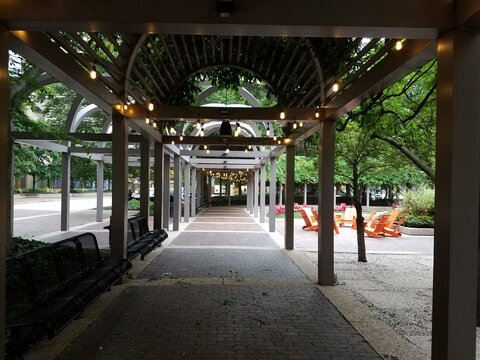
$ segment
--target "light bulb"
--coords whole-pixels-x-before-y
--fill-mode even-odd
[[[170,134],[176,134],[176,131],[173,125],[170,127]]]
[[[123,108],[125,111],[128,110],[128,104],[126,101],[123,106]]]
[[[92,79],[96,79],[97,77],[97,73],[95,67],[93,67],[89,73],[90,74],[90,78]]]
[[[155,129],[157,126],[157,125],[154,121],[153,126]]]
[[[150,120],[148,116],[145,118],[146,125],[147,124],[151,123],[150,122]]]
[[[184,136],[183,138],[183,133],[181,134],[179,139],[181,140],[179,141],[183,141]]]
[[[296,119],[293,123],[293,126],[292,126],[294,130],[297,129],[297,124]]]
[[[199,131],[201,128],[202,127],[199,119],[197,119],[196,127]]]
[[[226,148],[225,152],[228,153],[229,153],[230,149],[229,151],[229,148]]]
[[[252,145],[248,145],[248,149],[251,150],[252,149]]]
[[[319,118],[320,114],[319,115],[319,110],[317,109],[315,113],[315,117],[318,118]]]
[[[248,149],[246,147],[245,152],[246,153],[248,153]]]
[[[303,121],[300,121],[299,123],[299,127],[303,127]]]
[[[332,91],[334,92],[338,92],[339,90],[339,84],[336,82],[335,82],[332,87]]]
[[[173,146],[175,144],[176,143],[172,140],[171,142]]]
[[[403,45],[401,40],[398,40],[395,44],[395,49],[398,51],[402,49]]]
[[[204,148],[205,151],[208,147],[205,143]]]
[[[148,110],[151,111],[155,110],[154,109],[154,104],[151,102],[149,102],[148,106]]]
[[[208,150],[207,148],[206,153],[209,154],[210,152],[209,148]]]
[[[274,142],[275,141],[277,140],[277,136],[275,134],[273,137]]]
[[[284,120],[285,118],[285,112],[282,110],[280,113],[280,119]]]
[[[240,136],[239,135],[237,128],[234,132],[234,136],[236,137]]]
[[[278,144],[280,145],[281,144],[281,140],[278,140]]]
[[[202,127],[200,132],[200,136],[203,137],[204,137],[205,133],[203,127]]]

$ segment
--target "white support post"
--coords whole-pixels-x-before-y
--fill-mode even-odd
[[[334,203],[333,199],[331,195],[331,190],[334,186],[334,167],[335,135],[335,122],[331,121],[325,121],[321,123],[319,145],[318,172],[319,179],[318,188],[318,212],[319,216],[318,221],[318,283],[321,285],[334,285],[334,244],[333,223],[334,219],[333,215]]]
[[[97,169],[96,190],[97,198],[96,221],[98,222],[102,222],[103,220],[103,203],[104,191],[103,187],[104,183],[104,162],[100,160],[98,160],[97,162],[96,160]]]
[[[154,147],[154,201],[154,229],[168,228],[168,226],[162,223],[163,219],[163,200],[165,196],[169,196],[164,194],[163,183],[164,159],[163,151],[164,147],[163,143],[155,142]]]
[[[294,196],[295,186],[294,181],[295,159],[295,145],[286,145],[286,173],[285,196],[285,249],[290,250],[294,250]]]
[[[9,244],[12,240],[13,229],[12,216],[13,205],[12,166],[12,143],[9,112],[8,111],[9,107],[8,62],[8,42],[9,32],[0,27],[0,105],[0,139],[0,173],[0,187],[2,190],[2,196],[0,196],[0,305],[0,344],[5,344],[5,317],[6,311],[5,307],[6,269],[6,251]],[[4,360],[4,351],[0,351],[0,360]]]
[[[164,170],[163,179],[163,227],[168,230],[170,223],[170,205],[171,207],[170,198],[170,175],[171,163],[170,154],[164,151],[164,159],[163,164],[164,162],[163,172]]]
[[[120,114],[114,114],[112,117],[113,128],[112,147],[113,160],[112,165],[112,177],[113,181],[112,196],[111,234],[111,253],[113,259],[121,259],[126,258],[127,232],[127,201],[128,184],[127,180],[128,172],[128,132],[127,119]]]
[[[193,167],[192,166],[191,182],[192,186],[191,191],[192,196],[191,199],[191,209],[190,213],[191,217],[195,217],[196,216],[197,188],[197,169]]]
[[[253,187],[254,181],[254,175],[251,175],[249,181],[249,186],[248,191],[250,203],[249,208],[249,212],[252,216],[253,215],[254,207],[254,185]]]
[[[265,206],[266,186],[266,165],[262,165],[260,169],[260,212],[259,217],[260,223],[265,223]]]
[[[62,153],[62,170],[61,203],[61,231],[69,231],[70,207],[70,183],[71,161],[71,155],[68,153]]]
[[[181,205],[181,163],[180,165],[181,157],[178,155],[174,155],[174,175],[173,206],[173,231],[178,231],[179,229]]]
[[[190,209],[191,187],[190,182],[191,182],[190,178],[191,166],[188,162],[185,166],[184,174],[185,190],[184,211],[184,221],[188,223],[190,219],[189,218]]]
[[[279,205],[282,205],[283,203],[283,188],[284,190],[283,184],[281,181],[279,184]]]
[[[433,292],[432,351],[432,359],[475,359],[476,347],[477,294],[479,230],[480,144],[478,138],[480,131],[480,74],[478,64],[480,57],[480,35],[478,31],[459,28],[446,34],[437,41],[437,91],[436,166],[434,258]]]
[[[140,150],[141,154],[140,159],[140,214],[148,219],[149,218],[150,178],[150,139],[141,136],[140,143]]]
[[[259,191],[258,193],[259,187],[259,171],[260,170],[256,169],[254,174],[254,178],[253,195],[254,196],[253,201],[253,214],[256,219],[258,216],[258,209]]]
[[[308,186],[306,181],[304,184],[304,199],[303,204],[306,205],[307,205],[307,203],[308,199],[307,196]]]
[[[366,206],[369,207],[370,205],[370,190],[367,186],[366,193]]]
[[[277,182],[276,176],[277,158],[270,158],[270,175],[269,198],[269,232],[275,232],[276,224],[276,215],[275,211],[276,205],[276,180]]]

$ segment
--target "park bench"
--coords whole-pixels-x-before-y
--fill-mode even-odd
[[[127,253],[129,259],[141,254],[141,259],[143,260],[146,254],[158,247],[168,236],[167,232],[163,229],[159,229],[152,231],[149,230],[147,217],[139,215],[129,219],[128,222],[130,229],[127,236]]]
[[[132,266],[129,260],[124,259],[106,261],[102,260],[95,235],[91,233],[84,233],[7,259],[6,286],[6,314],[7,342],[5,348],[9,358],[19,358],[24,350],[28,345],[45,336],[52,338],[77,316],[99,295],[110,288]]]

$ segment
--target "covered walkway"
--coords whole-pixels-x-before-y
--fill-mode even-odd
[[[67,359],[259,359],[380,359],[377,354],[307,278],[275,242],[247,213],[243,207],[215,208],[204,209],[157,257],[150,256],[151,262],[135,279],[127,280],[124,289],[91,326],[84,330],[57,359]]]

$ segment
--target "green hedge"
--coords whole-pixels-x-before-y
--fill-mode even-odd
[[[404,226],[408,227],[417,228],[433,228],[434,226],[434,216],[430,216],[422,215],[423,216],[408,215],[404,222]]]
[[[12,242],[12,246],[8,248],[7,257],[11,257],[20,254],[46,245],[46,243],[39,241],[31,239],[26,239],[19,237],[13,237]]]

